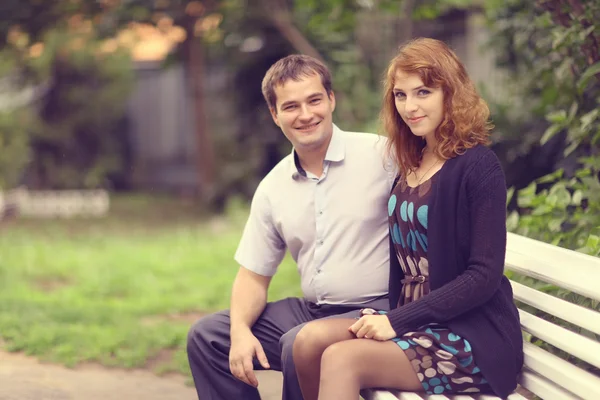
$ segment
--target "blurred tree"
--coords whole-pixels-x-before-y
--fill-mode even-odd
[[[0,5],[0,43],[4,43],[10,48],[1,54],[0,71],[7,70],[25,80],[43,81],[51,78],[53,88],[42,109],[43,123],[36,131],[38,135],[34,144],[33,170],[34,184],[46,187],[71,187],[105,185],[108,174],[124,164],[116,161],[122,153],[106,154],[112,161],[99,165],[83,167],[81,159],[87,159],[88,165],[94,157],[88,157],[92,147],[97,145],[100,152],[110,152],[115,145],[101,144],[109,135],[99,138],[87,140],[88,151],[82,151],[78,161],[71,157],[73,152],[64,147],[70,146],[74,149],[83,144],[74,137],[81,134],[81,128],[100,133],[106,128],[104,123],[113,118],[114,130],[119,119],[112,106],[117,105],[122,109],[132,77],[130,64],[123,58],[108,59],[107,53],[116,53],[126,47],[135,46],[131,22],[151,22],[161,31],[175,24],[183,26],[185,40],[180,49],[188,71],[189,87],[193,94],[197,134],[200,186],[211,189],[214,179],[214,159],[211,140],[206,126],[202,92],[203,68],[202,35],[215,33],[221,17],[210,12],[217,2],[184,0],[52,0],[41,2],[34,0],[17,1],[7,0]],[[72,100],[78,98],[96,99],[103,89],[111,100],[103,99],[98,103],[89,100],[86,105],[74,104]],[[96,46],[103,46],[105,58],[100,65],[90,61]],[[43,59],[45,70],[31,68],[34,63],[40,64]],[[84,171],[91,173],[86,178],[72,179]],[[91,117],[106,112],[106,119],[100,120]],[[87,106],[95,110],[90,114],[81,110]],[[69,110],[80,108],[76,118]],[[62,40],[70,45],[61,46],[56,40]],[[30,53],[41,53],[34,57],[30,57]],[[69,145],[67,138],[71,136],[73,140]],[[138,48],[133,48],[134,56]],[[111,39],[118,35],[118,40]]]
[[[125,108],[133,81],[130,51],[111,40],[101,40],[95,35],[93,27],[82,20],[80,26],[73,22],[71,30],[50,31],[43,42],[54,55],[50,88],[40,105],[39,113],[40,121],[33,128],[32,148],[33,156],[28,169],[27,182],[31,187],[61,189],[111,187],[110,177],[123,171],[127,156],[124,124]]]
[[[133,21],[147,22],[156,24],[159,29],[166,24],[180,26],[185,29],[185,39],[175,53],[184,61],[187,73],[188,87],[192,93],[196,135],[199,184],[202,199],[209,204],[215,195],[215,186],[217,177],[213,140],[207,120],[203,89],[205,78],[204,43],[220,38],[221,33],[219,26],[223,17],[219,12],[219,7],[223,2],[216,0],[107,0],[111,6],[111,16],[113,24],[119,25]]]
[[[600,113],[598,106],[600,99],[600,27],[597,23],[600,19],[600,1],[556,0],[539,0],[534,3],[522,0],[514,0],[489,11],[495,31],[495,42],[503,56],[500,60],[511,72],[511,77],[515,82],[514,98],[518,100],[520,114],[516,114],[515,127],[519,137],[529,136],[536,140],[526,142],[525,153],[537,148],[537,141],[542,145],[559,143],[559,151],[551,166],[556,172],[539,180],[516,194],[518,209],[510,217],[510,228],[519,233],[596,255],[600,255],[600,214],[597,207],[600,202]],[[520,120],[527,120],[530,129],[524,132],[518,125]]]

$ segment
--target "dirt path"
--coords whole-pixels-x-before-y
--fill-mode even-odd
[[[198,400],[195,391],[192,387],[186,385],[184,376],[173,375],[166,377],[159,377],[146,370],[135,370],[109,369],[94,365],[87,365],[71,369],[58,365],[41,363],[34,358],[25,356],[21,354],[9,353],[0,350],[0,400],[162,400]],[[259,377],[260,383],[259,388],[263,400],[281,400],[281,378],[278,372],[260,372]]]

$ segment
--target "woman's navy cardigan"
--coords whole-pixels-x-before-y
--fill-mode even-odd
[[[505,178],[499,162],[494,153],[485,146],[479,145],[445,162],[436,181],[435,188],[428,202],[428,255],[431,293],[417,300],[397,308],[403,273],[391,244],[391,263],[389,293],[391,311],[387,314],[391,324],[398,336],[413,331],[426,324],[437,323],[444,325],[470,342],[475,361],[497,396],[505,398],[516,388],[518,375],[523,365],[523,346],[518,313],[513,301],[512,290],[508,279],[503,275],[506,249],[506,189]]]

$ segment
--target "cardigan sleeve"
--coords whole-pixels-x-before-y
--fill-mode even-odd
[[[398,336],[430,323],[443,323],[483,304],[491,298],[499,287],[503,276],[506,246],[506,189],[504,175],[497,158],[488,156],[479,160],[468,173],[466,186],[470,225],[470,252],[465,270],[454,279],[417,300],[390,311],[387,315],[393,328]]]

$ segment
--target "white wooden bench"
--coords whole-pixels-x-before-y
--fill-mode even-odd
[[[506,269],[534,278],[579,294],[589,299],[600,301],[600,258],[594,257],[509,233],[508,238],[506,260]],[[512,280],[514,299],[585,329],[593,333],[592,338],[574,332],[535,316],[519,308],[522,330],[551,345],[600,369],[600,313],[577,305],[528,287]],[[524,340],[524,368],[518,382],[521,386],[545,400],[600,400],[600,377],[591,373]],[[430,395],[392,390],[365,390],[360,393],[367,400],[442,400],[446,399],[461,400],[477,399],[482,400],[495,400],[500,398],[492,396],[457,395],[448,397],[441,395]],[[527,398],[516,392],[509,397],[510,400],[519,400]]]

